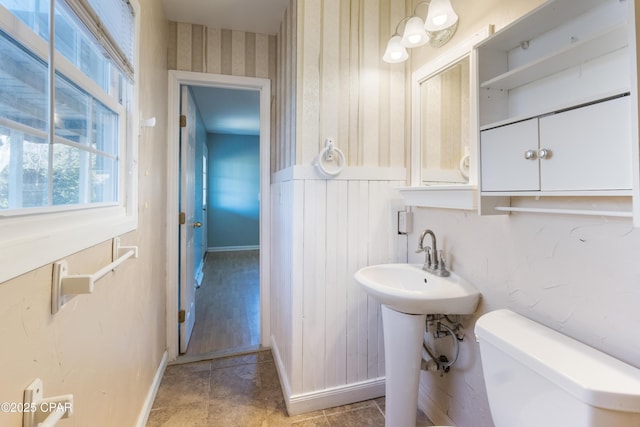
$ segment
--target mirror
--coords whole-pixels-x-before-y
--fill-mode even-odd
[[[468,183],[469,173],[469,120],[470,104],[469,75],[470,71],[468,54],[456,63],[420,82],[420,141],[421,163],[421,180],[423,184],[438,183],[448,184],[455,183]]]
[[[412,139],[411,186],[427,188],[438,187],[474,187],[477,183],[476,162],[478,130],[478,123],[476,115],[477,93],[476,59],[473,47],[492,33],[492,27],[487,27],[469,37],[457,45],[447,49],[444,53],[414,71],[412,75]]]

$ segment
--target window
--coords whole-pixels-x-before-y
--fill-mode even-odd
[[[135,165],[137,147],[133,130],[134,92],[134,47],[137,3],[131,0],[15,0],[0,0],[0,261],[0,283],[12,277],[135,228],[137,224]],[[25,257],[33,260],[16,262],[19,266],[4,265]]]

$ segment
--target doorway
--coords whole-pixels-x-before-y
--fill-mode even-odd
[[[180,237],[179,230],[179,199],[180,151],[175,137],[179,134],[180,98],[180,87],[191,86],[235,90],[254,91],[259,94],[260,115],[259,120],[259,174],[260,178],[259,191],[259,276],[260,346],[270,347],[269,296],[269,212],[270,200],[269,196],[270,186],[270,81],[267,79],[210,74],[170,70],[169,75],[169,102],[168,111],[169,117],[176,117],[176,120],[169,120],[168,133],[169,137],[167,175],[168,179],[167,198],[168,235],[167,242],[167,349],[170,360],[175,360],[179,353],[179,320],[180,302],[178,297],[180,264],[178,250]]]

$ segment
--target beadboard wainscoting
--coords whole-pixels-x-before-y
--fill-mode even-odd
[[[402,199],[395,188],[405,185],[406,170],[385,168],[349,168],[342,173],[346,178],[327,180],[312,177],[313,168],[298,166],[274,175],[272,186],[272,252],[271,293],[272,345],[289,414],[296,414],[371,398],[384,394],[384,361],[382,323],[379,303],[361,290],[352,275],[362,266],[407,260],[406,237],[397,234],[397,210],[403,209]]]

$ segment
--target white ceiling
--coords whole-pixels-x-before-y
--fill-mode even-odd
[[[280,27],[289,0],[162,0],[166,17],[172,21],[199,24],[220,29],[227,29],[275,35]]]
[[[260,92],[256,90],[231,89],[210,87],[192,86],[192,90],[198,108],[205,124],[208,133],[214,133],[252,135],[259,135],[260,125],[259,109],[260,99]]]
[[[278,31],[290,0],[162,0],[167,20],[204,25],[209,27],[275,35]],[[223,88],[192,87],[197,106],[204,121],[208,132],[253,135],[259,134],[259,92],[255,91],[222,89]]]

